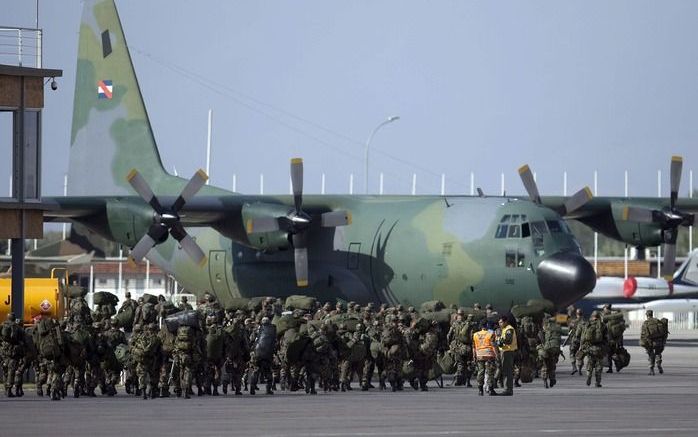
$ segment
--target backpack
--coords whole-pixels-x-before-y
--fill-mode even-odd
[[[622,337],[626,327],[624,320],[619,320],[613,322],[609,324],[608,329],[609,333],[611,337],[616,339]]]
[[[21,334],[23,333],[20,327],[13,322],[7,322],[2,324],[2,329],[1,333],[2,337],[2,340],[13,345],[16,345],[21,343],[23,339]]]
[[[652,318],[653,319],[648,319],[645,323],[647,333],[647,337],[652,340],[661,340],[665,337],[666,329],[664,325],[660,320]]]
[[[276,342],[276,330],[274,325],[260,325],[258,335],[254,350],[256,359],[261,360],[271,360],[273,356]]]
[[[583,335],[583,341],[587,343],[594,344],[598,344],[604,341],[602,326],[600,320],[595,322],[590,322],[586,328]]]
[[[60,358],[63,354],[62,347],[62,335],[57,325],[53,319],[42,319],[39,323],[37,330],[38,332],[38,350],[41,357],[47,359],[51,360]]]
[[[151,303],[144,303],[141,311],[142,319],[141,323],[144,324],[155,323],[157,318],[157,311],[155,310],[155,306]]]
[[[458,340],[463,343],[467,345],[472,345],[473,328],[473,324],[469,322],[464,322],[461,327],[458,333]],[[445,373],[450,373],[449,371]]]
[[[144,335],[139,336],[135,342],[134,341],[134,346],[132,351],[132,355],[136,361],[141,362],[148,360],[153,358],[158,344],[156,336],[142,334]]]
[[[560,325],[554,323],[550,323],[545,331],[544,344],[543,346],[545,350],[559,349],[561,344],[561,333],[562,333]]]
[[[522,331],[526,337],[531,338],[535,337],[537,333],[537,329],[535,324],[532,318],[528,316],[523,317],[521,323]]]
[[[219,327],[210,327],[208,333],[206,337],[206,355],[208,359],[212,360],[217,361],[221,359],[223,355],[223,347],[225,338],[222,329]]]
[[[193,347],[194,333],[192,328],[188,326],[180,326],[177,330],[175,342],[175,348],[182,351],[190,351]]]

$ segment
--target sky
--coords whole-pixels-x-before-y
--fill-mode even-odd
[[[698,169],[698,2],[692,1],[382,1],[241,1],[121,0],[117,5],[165,169],[187,177],[205,166],[208,110],[213,110],[211,184],[232,189],[235,174],[239,193],[259,193],[259,174],[264,173],[264,193],[288,193],[289,158],[304,157],[306,193],[320,193],[321,174],[325,172],[327,193],[348,193],[350,174],[354,174],[354,192],[364,192],[364,144],[373,129],[392,114],[401,118],[381,128],[371,142],[369,192],[378,192],[379,172],[384,172],[385,194],[409,194],[416,173],[418,194],[439,194],[442,174],[446,175],[447,194],[469,194],[471,171],[484,193],[499,194],[502,172],[508,194],[524,193],[516,169],[527,162],[537,174],[541,194],[562,195],[564,170],[568,173],[568,192],[594,183],[594,171],[598,172],[598,195],[624,195],[624,170],[629,172],[629,195],[657,196],[657,170],[662,170],[663,195],[668,195],[668,168],[672,154],[684,156],[682,195],[689,193],[689,169]],[[68,162],[78,32],[82,3],[76,0],[39,1],[39,25],[44,31],[44,67],[63,69],[57,92],[46,87],[43,132],[43,195],[61,195]],[[35,5],[33,0],[0,0],[0,25],[35,27]],[[0,115],[0,153],[10,158],[10,118]],[[0,158],[0,194],[8,191],[10,162]]]

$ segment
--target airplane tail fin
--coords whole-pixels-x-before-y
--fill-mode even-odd
[[[168,174],[163,167],[137,80],[116,7],[113,0],[85,0],[80,30],[70,154],[68,189],[70,195],[108,195],[135,194],[125,178],[132,169],[137,169],[145,178],[157,194],[177,194],[186,181]]]
[[[672,279],[672,283],[678,285],[698,285],[698,249],[694,249],[689,255],[682,265],[677,269]]]

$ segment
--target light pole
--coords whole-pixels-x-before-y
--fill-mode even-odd
[[[390,116],[385,120],[375,127],[369,136],[366,142],[365,149],[365,166],[364,171],[365,175],[365,194],[368,194],[368,181],[369,159],[369,149],[372,139],[379,129],[385,125],[395,121],[399,120],[400,116]]]

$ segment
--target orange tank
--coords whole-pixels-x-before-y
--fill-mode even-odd
[[[46,315],[60,320],[64,315],[65,311],[64,292],[66,282],[67,272],[63,269],[51,269],[51,278],[25,278],[24,317],[22,322],[26,325],[34,324],[37,317]],[[0,322],[6,320],[8,314],[11,310],[11,278],[0,278]]]

